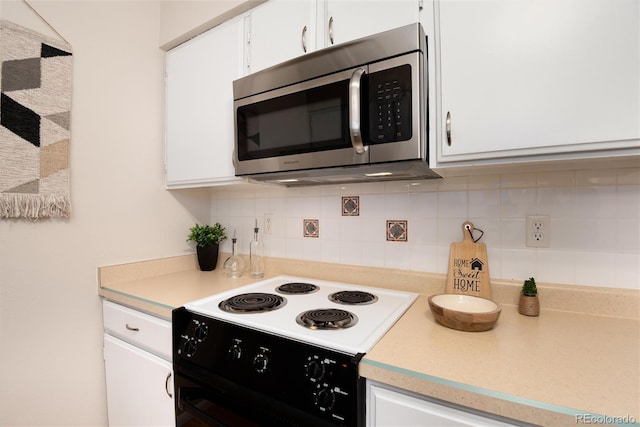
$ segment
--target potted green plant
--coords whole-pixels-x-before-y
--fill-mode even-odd
[[[538,293],[536,284],[535,279],[532,277],[524,281],[524,282],[520,296],[518,307],[519,313],[528,316],[538,316],[540,311],[539,304]]]
[[[219,247],[220,242],[226,239],[226,229],[219,223],[215,223],[213,226],[209,225],[200,225],[196,223],[190,230],[187,241],[193,241],[196,245],[196,249],[199,266],[202,271],[211,271],[215,269],[218,261]]]

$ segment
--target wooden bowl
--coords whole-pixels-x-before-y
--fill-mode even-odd
[[[458,294],[437,294],[429,297],[428,300],[430,308],[437,322],[447,327],[458,330],[476,332],[489,330],[493,328],[499,317],[502,309],[494,302],[490,300],[473,296]]]

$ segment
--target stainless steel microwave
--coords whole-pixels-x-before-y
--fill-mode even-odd
[[[236,175],[290,186],[335,183],[431,178],[440,178],[428,167],[428,146],[426,40],[421,24],[414,24],[317,51],[236,80],[233,84],[235,128],[234,162]]]

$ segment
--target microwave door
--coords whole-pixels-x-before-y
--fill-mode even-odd
[[[341,72],[234,101],[236,128],[236,175],[241,175],[366,164],[369,160],[366,150],[362,149],[360,153],[354,150],[351,131],[354,117],[350,107],[353,103],[351,100],[355,95],[353,76],[360,68]],[[356,112],[359,122],[362,115]]]

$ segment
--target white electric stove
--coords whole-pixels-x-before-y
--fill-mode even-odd
[[[418,294],[372,287],[283,275],[258,282],[186,304],[185,308],[196,313],[292,339],[351,354],[367,353],[414,302]],[[306,317],[298,318],[306,312]],[[224,304],[231,304],[230,309]]]
[[[365,427],[365,380],[359,374],[359,364],[362,358],[416,300],[416,294],[372,287],[289,276],[278,276],[186,304],[172,311],[173,359],[174,382],[177,427],[197,426],[288,427]]]

